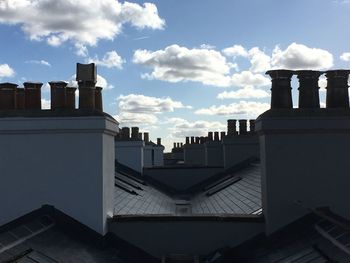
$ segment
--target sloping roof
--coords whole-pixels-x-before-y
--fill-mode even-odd
[[[115,203],[115,208],[114,212],[115,216],[130,215],[166,215],[179,216],[184,215],[203,216],[223,214],[226,215],[247,215],[252,214],[257,215],[261,215],[261,195],[260,164],[253,164],[239,171],[227,174],[220,180],[205,187],[193,197],[187,200],[174,198],[159,190],[155,187],[151,185],[139,182],[134,180],[135,176],[122,172],[116,172]]]

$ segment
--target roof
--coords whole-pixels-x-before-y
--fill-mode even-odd
[[[186,216],[235,215],[261,215],[261,191],[260,168],[260,164],[254,164],[238,171],[224,174],[216,181],[202,187],[200,191],[190,198],[186,199],[181,199],[163,192],[147,182],[139,181],[142,177],[129,174],[124,171],[116,171],[115,204],[114,215],[118,216],[164,215],[171,216]]]

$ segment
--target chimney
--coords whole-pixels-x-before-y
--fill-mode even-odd
[[[99,111],[103,112],[102,95],[102,87],[96,86],[95,91],[95,109],[99,110]]]
[[[298,70],[300,71],[296,71],[297,76],[299,80],[299,108],[320,108],[319,93],[319,88],[318,83],[319,77],[322,73],[318,71],[306,70]]]
[[[265,73],[267,74],[271,77],[272,81],[271,96],[271,107],[272,109],[277,108],[293,108],[291,92],[291,79],[293,75],[293,71],[289,70],[270,70]]]
[[[25,93],[24,88],[17,88],[16,91],[16,108],[21,110],[25,109]]]
[[[25,95],[25,108],[28,109],[36,109],[40,110],[41,108],[41,88],[43,84],[44,83],[30,82],[26,82],[24,83]]]
[[[183,143],[180,143],[180,147],[182,148],[183,147]]]
[[[195,140],[194,136],[191,136],[191,144],[194,144],[195,142]]]
[[[239,134],[242,135],[248,134],[247,133],[247,120],[239,120]]]
[[[123,127],[121,130],[121,138],[124,139],[130,139],[130,128],[128,127]]]
[[[97,81],[97,77],[96,68],[94,63],[88,64],[83,64],[77,63],[77,68],[76,79],[78,83],[79,89],[79,109],[95,109],[95,85]]]
[[[249,121],[250,129],[250,133],[254,133],[255,131],[255,120],[254,119],[250,119]]]
[[[195,143],[198,144],[200,143],[199,137],[195,137]]]
[[[16,109],[16,89],[18,85],[17,84],[9,83],[0,83],[0,109],[3,110],[12,110]]]
[[[219,132],[214,132],[214,141],[219,141]]]
[[[223,140],[224,136],[225,138],[226,133],[223,131],[221,132],[220,133],[220,140]]]
[[[75,93],[77,88],[73,87],[66,87],[66,108],[69,109],[75,109]]]
[[[208,132],[208,141],[213,141],[213,132]]]
[[[139,132],[139,128],[137,127],[132,127],[131,130],[131,138],[135,140],[139,139],[139,135],[138,137]]]
[[[174,141],[173,146],[173,148],[176,148],[176,143]]]
[[[145,143],[149,143],[149,133],[148,132],[144,132],[144,139]]]
[[[157,145],[159,146],[163,145],[161,143],[161,138],[157,138]]]
[[[180,148],[180,143],[177,143],[177,148]]]
[[[227,122],[227,134],[228,136],[232,136],[237,135],[236,124],[237,120],[233,119],[229,119]]]
[[[326,108],[349,108],[349,104],[348,83],[348,76],[350,72],[350,70],[328,70],[330,71],[326,71],[327,83],[327,88],[326,86],[327,91],[326,98]]]
[[[186,140],[186,144],[190,144],[190,139],[187,135]]]
[[[55,82],[49,82],[50,87],[51,91],[51,108],[52,110],[61,109],[65,108],[66,104],[66,89],[67,83],[62,81],[59,81]]]

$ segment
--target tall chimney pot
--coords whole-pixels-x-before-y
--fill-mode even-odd
[[[191,136],[191,144],[194,144],[195,142],[195,137],[193,136]]]
[[[305,70],[298,70],[300,71],[296,71],[298,79],[299,79],[299,108],[320,108],[319,93],[319,88],[318,84],[319,76],[323,73],[319,71]]]
[[[138,137],[139,132],[139,128],[137,127],[132,127],[131,130],[131,138],[136,140],[140,137]]]
[[[149,133],[148,132],[144,132],[144,139],[145,143],[149,143]]]
[[[326,71],[327,83],[327,88],[326,86],[327,91],[326,96],[326,108],[349,108],[349,103],[348,82],[348,78],[350,71],[350,70],[328,70],[330,71]]]
[[[186,140],[186,144],[190,144],[190,139],[187,135]]]
[[[198,144],[200,143],[200,138],[199,137],[195,137],[195,143]]]
[[[121,130],[121,138],[124,139],[130,139],[130,128],[128,127],[123,127]]]
[[[44,83],[34,82],[26,82],[24,83],[25,95],[25,108],[28,109],[41,109],[41,88],[43,84]]]
[[[97,77],[96,68],[94,63],[88,64],[83,64],[77,63],[77,70],[76,79],[78,83],[79,89],[79,108],[82,109],[95,109],[95,85],[97,81]]]
[[[177,148],[180,148],[180,143],[177,143]]]
[[[291,79],[293,75],[294,72],[291,70],[270,70],[265,73],[267,74],[271,77],[272,81],[271,94],[271,107],[272,109],[277,108],[293,108],[292,98],[291,91]]]
[[[176,142],[173,143],[173,148],[176,148],[177,144],[176,146]]]
[[[76,102],[75,97],[75,93],[77,88],[73,87],[66,87],[66,108],[69,109],[75,109],[75,100]]]
[[[239,120],[239,134],[242,135],[248,134],[247,133],[247,120]]]
[[[51,91],[51,109],[54,110],[58,109],[62,109],[66,107],[66,89],[67,83],[63,81],[54,81],[49,83]]]
[[[219,141],[219,132],[214,132],[214,141]]]
[[[103,112],[102,94],[102,87],[96,86],[95,89],[95,106],[96,110],[98,110],[102,112]]]
[[[11,110],[16,109],[16,89],[18,85],[13,83],[0,83],[0,109],[3,110]]]
[[[208,132],[208,141],[213,141],[213,132]]]
[[[160,146],[161,146],[161,138],[157,138],[157,145]]]
[[[227,134],[228,136],[232,136],[237,135],[236,122],[238,121],[234,119],[229,119],[227,122]]]
[[[223,139],[226,135],[225,131],[221,131],[220,134],[220,140],[224,140]]]
[[[25,109],[25,93],[24,88],[17,88],[16,91],[16,108],[21,110]]]
[[[255,120],[254,119],[250,119],[249,122],[250,129],[250,133],[254,133],[255,131]]]

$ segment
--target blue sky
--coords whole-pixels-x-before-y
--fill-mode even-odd
[[[195,136],[226,129],[226,120],[230,118],[255,118],[269,106],[269,80],[263,73],[269,68],[311,69],[349,68],[350,62],[349,30],[350,20],[350,0],[314,0],[276,1],[246,0],[242,1],[222,0],[182,0],[134,1],[126,2],[111,0],[0,0],[0,32],[1,36],[0,71],[0,80],[21,84],[28,80],[45,82],[53,80],[70,80],[75,72],[75,63],[97,62],[98,73],[103,79],[98,83],[103,85],[104,110],[117,118],[122,126],[139,126],[142,131],[149,131],[152,141],[161,136],[169,151],[173,141],[184,141],[184,136]],[[43,104],[48,105],[50,96],[45,86],[42,93]],[[297,82],[293,80],[294,105],[297,105]],[[321,89],[321,101],[326,93]],[[323,88],[325,81],[321,80],[319,85]]]

